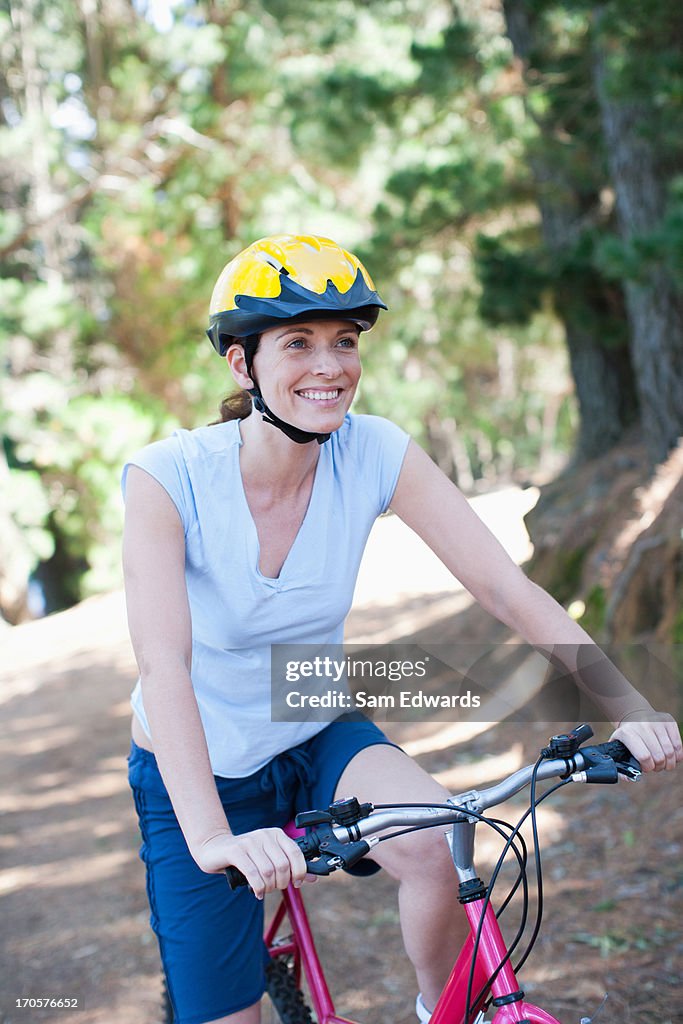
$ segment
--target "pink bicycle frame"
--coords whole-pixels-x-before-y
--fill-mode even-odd
[[[471,932],[457,960],[431,1017],[431,1024],[463,1024],[465,1016],[468,980],[471,967],[474,939],[478,930],[484,898],[464,904]],[[507,949],[493,909],[490,903],[486,906],[473,978],[471,996],[473,1001],[507,955]],[[523,1021],[528,1021],[532,1024],[559,1024],[556,1018],[540,1008],[526,1002],[521,998],[499,1006],[492,1019],[497,1024],[518,1024]],[[494,999],[503,999],[521,991],[511,964],[508,960],[501,968],[490,989]],[[474,1020],[489,993],[485,992],[480,1004],[472,1007]]]
[[[300,984],[302,969],[305,976],[314,1010],[319,1024],[357,1024],[359,1023],[337,1016],[315,945],[301,893],[291,885],[282,893],[282,898],[275,915],[266,931],[264,940],[271,956],[289,955],[293,957],[296,983]],[[292,928],[292,938],[282,943],[276,942],[276,936],[286,914]],[[297,829],[293,822],[286,826],[285,830],[292,839],[304,834],[303,829]]]
[[[292,955],[297,985],[304,974],[318,1024],[360,1024],[337,1015],[318,954],[300,891],[291,885],[283,892],[281,902],[263,937],[271,957]],[[475,936],[478,931],[484,897],[463,904],[471,932],[463,947],[431,1016],[431,1024],[465,1024],[467,989]],[[507,949],[493,909],[489,902],[484,915],[472,983],[471,998],[475,999],[506,956]],[[535,1024],[561,1024],[553,1016],[540,1008],[526,1002],[521,997],[498,1007],[493,1018],[496,1024],[520,1024],[525,1021]],[[490,989],[485,992],[478,1005],[472,1007],[470,1021],[474,1020],[491,992],[494,999],[502,999],[521,992],[511,964],[508,960],[500,970]],[[292,936],[281,942],[276,939],[286,914],[292,929]],[[285,830],[293,838],[304,833],[291,823]],[[460,827],[473,841],[474,825]],[[470,860],[467,853],[463,862]]]
[[[305,976],[314,1010],[319,1024],[360,1024],[337,1014],[318,955],[300,891],[290,886],[284,891],[276,913],[266,932],[265,941],[271,956],[289,955],[293,956],[296,981],[300,982],[302,970]],[[465,904],[464,908],[468,918],[471,934],[465,943],[431,1017],[431,1024],[464,1024],[467,984],[472,958],[473,945],[481,914],[482,899]],[[493,910],[489,903],[485,912],[472,986],[472,998],[475,998],[506,955],[507,950]],[[499,1007],[494,1018],[496,1024],[518,1024],[524,1020],[534,1024],[559,1024],[556,1018],[539,1008],[520,999]],[[501,969],[491,988],[494,998],[503,998],[520,990],[512,967],[508,961]],[[283,942],[276,942],[276,936],[286,914],[292,928],[292,936]],[[472,1020],[482,1006],[473,1007]]]
[[[265,935],[265,942],[272,957],[289,953],[294,959],[295,978],[299,984],[302,968],[308,986],[311,1002],[319,1024],[357,1024],[359,1023],[337,1015],[317,952],[300,891],[291,885],[283,893],[279,907]],[[292,927],[292,935],[290,940],[279,944],[275,942],[275,937],[285,915],[286,914]]]

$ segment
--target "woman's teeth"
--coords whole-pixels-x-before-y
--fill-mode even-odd
[[[337,400],[339,393],[339,389],[325,392],[315,391],[304,391],[298,392],[302,397],[318,401],[328,401]]]

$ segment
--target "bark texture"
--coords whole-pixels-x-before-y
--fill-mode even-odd
[[[605,316],[609,301],[603,291],[610,286],[595,277],[587,288],[585,282],[568,275],[559,280],[555,288],[556,310],[564,325],[580,416],[579,432],[576,444],[576,456],[580,461],[597,457],[617,443],[627,428],[637,417],[637,401],[631,362],[627,346],[606,345],[599,326]],[[554,144],[552,124],[537,122],[539,130],[549,143],[548,149],[539,149],[528,158],[536,186],[544,244],[551,255],[560,258],[576,244],[584,222],[585,196],[579,196],[561,162],[553,160],[551,150]],[[508,35],[527,78],[536,44],[537,28],[526,0],[505,0],[503,5]]]
[[[664,266],[645,264],[639,279],[625,282],[626,301],[631,333],[632,359],[635,370],[645,444],[653,462],[661,462],[683,434],[683,296]],[[620,45],[601,32],[602,11],[596,11],[593,56],[594,77],[601,112],[610,173],[615,191],[618,222],[622,237],[629,241],[651,234],[659,225],[665,212],[667,173],[655,146],[656,140],[651,129],[651,111],[648,102],[617,96],[614,79],[610,76],[609,57]]]

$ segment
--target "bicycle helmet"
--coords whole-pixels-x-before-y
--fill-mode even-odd
[[[253,372],[253,362],[261,332],[284,323],[326,319],[352,320],[364,332],[375,324],[380,309],[388,308],[378,294],[368,273],[358,258],[328,238],[317,236],[277,235],[258,240],[241,252],[224,267],[213,290],[209,312],[210,324],[207,334],[217,352],[223,356],[231,344],[238,342],[243,345],[248,373],[255,385],[249,391],[256,409],[262,413],[264,420],[279,428],[298,444],[316,439],[321,445],[330,435],[304,431],[281,420],[266,405]]]

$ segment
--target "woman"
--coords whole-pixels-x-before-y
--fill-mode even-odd
[[[361,373],[359,334],[370,329],[384,305],[359,259],[324,237],[277,236],[256,242],[227,265],[213,291],[209,337],[229,367],[243,398],[223,406],[223,422],[149,445],[123,470],[126,505],[124,564],[130,631],[141,675],[135,690],[130,777],[140,821],[151,911],[177,1021],[188,1024],[210,1021],[256,1024],[263,990],[262,903],[264,893],[303,882],[307,868],[298,847],[280,829],[299,808],[321,806],[346,793],[377,802],[443,800],[446,792],[370,723],[271,723],[269,645],[276,643],[340,643],[363,548],[374,519],[388,506],[419,534],[485,608],[534,644],[590,645],[590,639],[553,599],[527,579],[471,510],[459,491],[404,432],[385,419],[348,415]],[[398,880],[402,929],[422,995],[418,1002],[421,1019],[428,1019],[463,937],[447,844],[428,830],[374,849],[372,858]],[[616,731],[648,770],[674,767],[683,757],[679,734],[668,715],[622,725],[626,717],[643,719],[644,701],[625,682],[612,707]],[[221,872],[230,864],[245,873],[252,891],[231,892]],[[432,866],[427,878],[419,868],[427,855]]]

